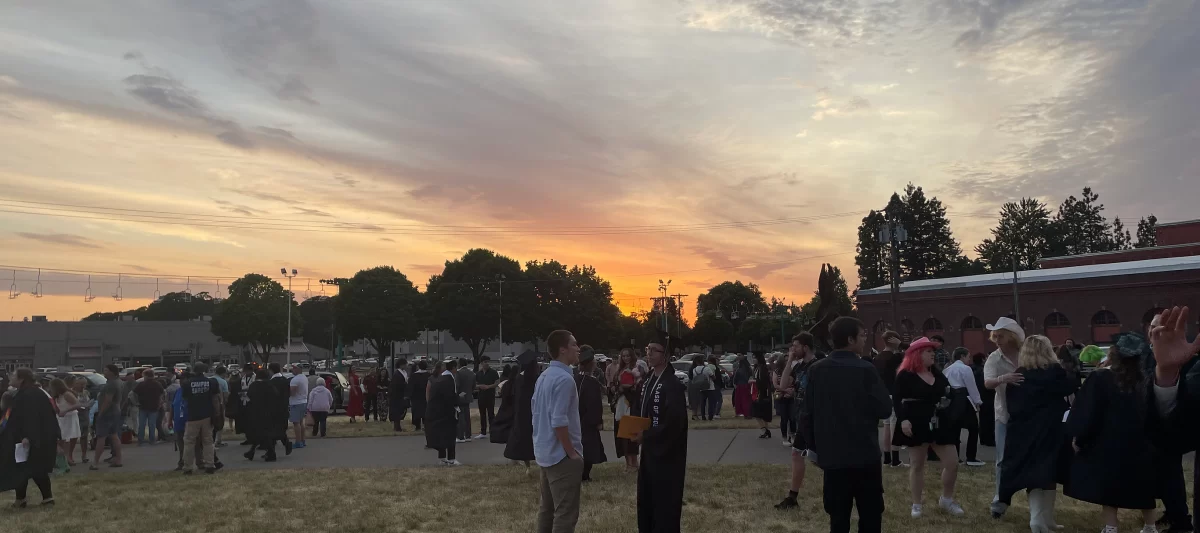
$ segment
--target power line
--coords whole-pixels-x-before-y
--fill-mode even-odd
[[[134,213],[95,213],[75,208],[35,207],[7,204],[0,200],[0,213],[133,223],[149,223],[206,228],[323,233],[385,235],[446,236],[473,235],[560,236],[609,235],[686,232],[726,229],[748,228],[792,224],[856,215],[858,211],[788,218],[681,225],[612,226],[581,227],[577,229],[551,229],[477,226],[470,227],[436,226],[417,227],[405,226],[400,230],[370,223],[308,220],[298,224],[259,219],[256,223],[238,221],[225,222],[220,219],[221,215],[200,215],[208,218],[196,219],[187,214],[157,215]],[[28,211],[29,209],[39,209],[58,212]],[[331,224],[342,227],[329,228]]]

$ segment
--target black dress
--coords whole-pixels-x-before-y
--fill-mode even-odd
[[[390,404],[389,416],[395,424],[395,427],[399,428],[399,422],[402,421],[406,413],[407,405],[407,399],[406,395],[407,381],[400,370],[396,370],[389,384],[387,396]]]
[[[755,387],[757,394],[757,398],[752,398],[752,415],[756,418],[767,422],[771,422],[773,417],[773,405],[774,387],[768,370],[765,365],[759,365],[755,371]]]
[[[937,427],[933,427],[933,421],[938,412],[943,399],[947,397],[950,386],[947,380],[941,372],[935,369],[929,369],[934,377],[934,384],[929,384],[916,373],[905,371],[898,372],[895,382],[893,396],[893,406],[897,418],[892,442],[893,446],[917,446],[929,444],[952,445],[959,441],[959,435],[956,427],[948,420],[938,420]],[[912,437],[905,435],[902,426],[905,419],[911,423]]]
[[[541,372],[540,366],[535,363],[526,367],[515,379],[513,394],[515,400],[513,428],[510,432],[504,453],[504,457],[511,460],[528,461],[535,460],[533,444],[532,399],[536,382]]]
[[[1010,387],[1006,393],[1010,417],[1001,474],[1000,500],[1009,504],[1013,494],[1020,490],[1035,489],[1054,490],[1057,484],[1065,481],[1065,474],[1070,463],[1070,448],[1063,417],[1069,406],[1065,398],[1077,391],[1079,385],[1072,375],[1058,364],[1045,369],[1017,369],[1025,378],[1019,387]]]
[[[1111,370],[1100,369],[1090,375],[1077,395],[1067,423],[1069,433],[1081,450],[1075,456],[1071,466],[1069,479],[1064,488],[1064,495],[1086,502],[1123,509],[1155,509],[1155,472],[1153,468],[1152,448],[1148,439],[1146,395],[1145,390],[1121,391]]]
[[[459,397],[455,387],[455,380],[454,376],[443,375],[431,378],[430,395],[427,411],[425,433],[428,446],[434,449],[445,449],[454,445],[457,430]]]
[[[513,426],[514,418],[513,381],[505,381],[499,385],[498,397],[500,402],[498,410],[495,417],[492,422],[491,430],[489,434],[490,442],[494,443],[503,444],[508,442],[510,432]]]

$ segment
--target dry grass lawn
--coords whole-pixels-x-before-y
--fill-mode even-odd
[[[534,532],[538,499],[537,476],[527,478],[522,467],[488,466],[454,468],[236,471],[186,477],[177,474],[115,473],[54,479],[58,506],[48,509],[0,510],[0,531],[33,533],[126,532],[142,529],[139,523],[156,531],[203,532],[319,531],[436,532]],[[821,472],[813,468],[801,494],[801,508],[786,514],[771,508],[786,491],[787,468],[781,466],[747,465],[743,466],[692,466],[688,472],[683,530],[744,533],[828,531],[828,520],[821,507]],[[991,468],[967,469],[960,478],[959,498],[969,515],[958,519],[929,508],[924,519],[910,519],[906,469],[885,470],[887,507],[884,532],[931,533],[982,531],[1001,533],[1028,531],[1028,510],[1023,496],[1018,495],[1007,517],[996,522],[986,514],[992,491]],[[619,533],[636,531],[635,477],[623,473],[620,465],[610,463],[596,467],[593,482],[585,487],[579,532]],[[1058,520],[1069,531],[1098,531],[1099,508],[1058,496]],[[935,505],[939,485],[931,468],[928,474],[927,508]],[[1138,512],[1122,513],[1122,531],[1140,531]]]

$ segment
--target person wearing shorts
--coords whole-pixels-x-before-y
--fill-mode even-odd
[[[289,420],[293,428],[295,443],[292,448],[306,448],[305,433],[305,417],[308,411],[308,396],[309,390],[307,377],[303,375],[300,366],[293,366],[291,370],[294,374],[289,383]]]
[[[118,380],[119,368],[110,364],[105,367],[104,374],[108,381],[97,395],[98,409],[95,419],[96,444],[94,448],[94,461],[90,468],[97,471],[106,440],[111,447],[113,456],[109,467],[118,468],[123,466],[121,450],[120,433],[122,425],[121,406],[122,389]]]
[[[781,414],[784,416],[794,417],[795,432],[791,441],[792,451],[790,489],[786,498],[774,507],[779,510],[787,511],[798,507],[797,497],[806,475],[806,461],[809,447],[808,440],[810,436],[800,429],[799,418],[805,406],[805,395],[807,391],[809,370],[816,361],[813,336],[807,332],[803,332],[793,337],[786,366],[787,370],[781,379],[780,390],[794,390],[793,401],[798,402],[793,411]]]

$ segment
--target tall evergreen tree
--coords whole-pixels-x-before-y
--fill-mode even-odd
[[[1111,226],[1102,214],[1105,205],[1098,203],[1098,195],[1094,193],[1090,187],[1085,187],[1080,198],[1069,196],[1060,206],[1053,223],[1053,234],[1059,237],[1051,245],[1052,255],[1075,255],[1111,251],[1116,246],[1111,237]]]
[[[1157,246],[1156,230],[1157,218],[1152,214],[1147,217],[1140,219],[1136,231],[1137,237],[1136,248],[1143,248]]]
[[[935,197],[927,197],[922,188],[909,183],[906,187],[903,196],[894,193],[885,211],[888,220],[902,223],[908,234],[906,242],[900,248],[900,267],[902,280],[918,280],[952,276],[962,252],[959,245],[952,235],[944,205]]]
[[[1119,217],[1115,217],[1112,226],[1112,231],[1110,239],[1111,250],[1126,250],[1131,248],[1132,239],[1129,231],[1124,226]]]
[[[858,239],[857,252],[855,261],[858,268],[859,283],[858,288],[863,289],[879,287],[890,283],[887,248],[879,242],[879,234],[886,224],[886,217],[882,212],[871,210],[867,216],[863,218],[858,231]]]
[[[990,272],[1006,272],[1012,269],[1013,258],[1016,257],[1019,269],[1024,270],[1037,268],[1038,261],[1050,251],[1052,236],[1052,223],[1049,210],[1045,204],[1033,198],[1023,198],[1018,202],[1009,202],[1002,206],[998,225],[992,229],[992,238],[985,240],[974,249]]]

